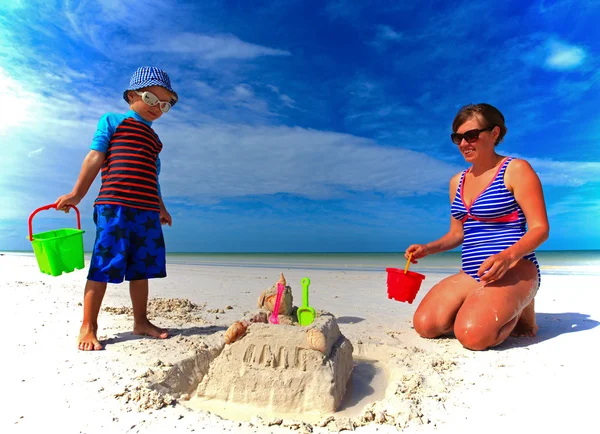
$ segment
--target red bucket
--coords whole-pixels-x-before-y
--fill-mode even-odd
[[[388,298],[407,303],[412,304],[420,288],[422,281],[426,278],[422,274],[410,271],[406,273],[402,270],[394,268],[386,268],[388,275],[387,280]]]

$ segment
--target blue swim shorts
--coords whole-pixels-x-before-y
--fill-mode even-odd
[[[100,282],[121,283],[124,279],[128,281],[166,277],[166,267],[165,246],[159,212],[142,210],[120,205],[105,205],[99,204],[94,206],[94,221],[96,225],[96,237],[88,275],[89,280]]]

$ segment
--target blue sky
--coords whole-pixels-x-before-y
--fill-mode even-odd
[[[430,241],[444,234],[449,224],[448,180],[467,165],[449,139],[451,121],[461,105],[486,101],[498,107],[506,116],[508,133],[498,152],[527,159],[542,179],[551,225],[551,236],[544,249],[600,249],[600,42],[600,1],[370,1],[184,1],[150,0],[47,1],[1,0],[0,9],[0,250],[31,250],[26,238],[28,213],[72,189],[100,116],[106,112],[125,112],[128,108],[120,97],[133,71],[140,65],[156,65],[168,71],[181,102],[153,125],[163,141],[161,188],[174,225],[164,230],[169,251],[403,251],[409,243]],[[35,216],[34,232],[74,225],[74,216],[48,211]],[[99,188],[98,179],[80,206],[87,250],[93,243],[92,203]]]

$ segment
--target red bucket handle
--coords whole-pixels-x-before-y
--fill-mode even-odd
[[[46,210],[53,208],[57,208],[57,204],[51,204],[40,207],[31,213],[28,220],[29,236],[29,240],[33,242],[32,226],[32,222],[33,218],[37,213],[41,211]],[[80,212],[76,206],[70,204],[69,208],[75,209],[77,218],[77,229],[81,231],[80,216]]]

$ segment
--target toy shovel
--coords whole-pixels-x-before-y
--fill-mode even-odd
[[[272,313],[269,318],[269,322],[272,324],[279,324],[278,316],[279,314],[281,299],[285,288],[283,284],[278,282],[277,287],[278,285],[278,290],[275,303],[274,309]]]
[[[301,326],[307,326],[311,324],[314,320],[316,316],[316,312],[313,308],[309,306],[309,291],[310,279],[306,277],[301,280],[302,288],[302,306],[298,308],[297,313],[298,321]]]

